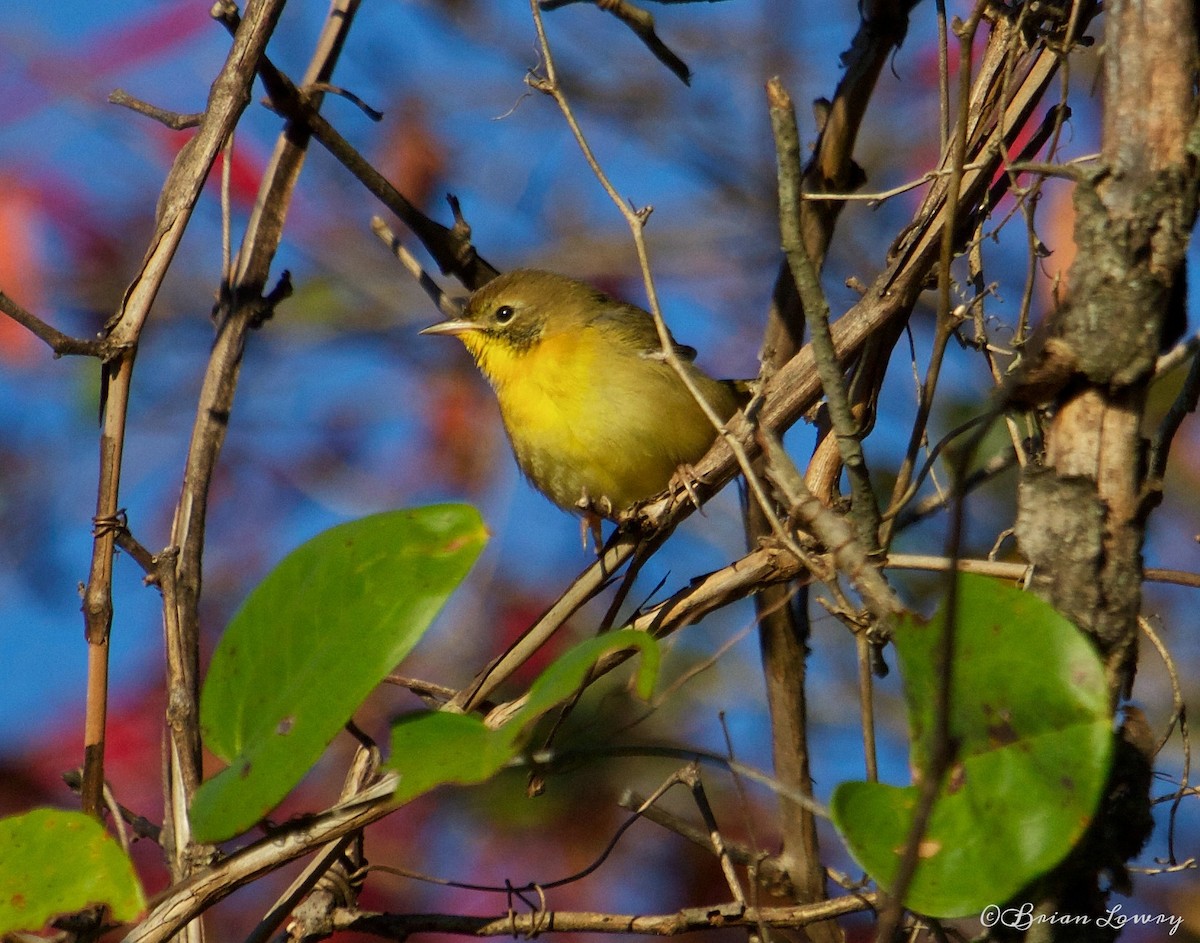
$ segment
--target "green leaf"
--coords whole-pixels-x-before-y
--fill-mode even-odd
[[[558,704],[573,696],[588,677],[594,665],[601,659],[611,653],[636,648],[642,653],[635,685],[639,697],[648,698],[652,692],[660,661],[660,654],[657,642],[646,633],[631,628],[602,634],[574,646],[549,665],[532,685],[526,702],[506,727],[531,722]]]
[[[201,697],[201,720],[206,746],[231,765],[199,788],[190,809],[197,840],[220,841],[251,827],[279,803],[312,766],[363,700],[413,647],[474,562],[487,537],[477,511],[465,505],[442,505],[378,514],[329,529],[289,554],[254,590],[227,627],[212,660]]]
[[[134,920],[145,907],[145,899],[131,863],[119,844],[92,818],[82,813],[51,809],[37,809],[24,814],[0,820],[0,936],[19,931],[39,931],[56,915],[81,911],[95,905],[106,905],[115,919],[124,922]]]
[[[959,744],[958,760],[934,806],[921,849],[920,862],[905,903],[910,909],[935,917],[958,917],[978,912],[989,903],[1001,903],[1062,860],[1081,837],[1095,811],[1107,777],[1114,742],[1103,666],[1087,637],[1045,602],[999,581],[968,575],[960,576],[950,723],[951,735]],[[877,783],[849,782],[836,787],[831,805],[834,821],[858,863],[885,889],[894,880],[917,802],[918,786],[901,788]],[[941,611],[928,625],[913,616],[898,626],[895,637],[909,715],[912,767],[918,776],[927,773],[933,740],[933,696],[938,680],[936,652],[945,614]]]
[[[647,633],[628,629],[599,635],[570,649],[549,666],[532,685],[524,704],[500,728],[488,728],[480,718],[437,711],[404,717],[393,727],[391,758],[387,765],[402,774],[394,799],[403,803],[443,784],[471,785],[486,781],[520,754],[535,722],[549,710],[573,696],[585,682],[596,662],[610,653],[636,648],[641,654],[636,684],[639,696],[648,699],[656,679],[660,656],[658,645]]]
[[[499,729],[488,728],[478,716],[437,711],[411,715],[400,719],[392,728],[391,757],[387,766],[402,773],[393,799],[399,803],[406,802],[440,785],[447,784],[471,785],[487,781],[520,751],[514,749],[508,725]]]

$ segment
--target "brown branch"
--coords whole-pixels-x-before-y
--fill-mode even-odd
[[[1190,367],[1180,390],[1162,420],[1151,445],[1148,464],[1148,475],[1151,481],[1160,480],[1164,477],[1171,444],[1183,421],[1187,416],[1195,411],[1200,400],[1200,356],[1194,356]]]
[[[670,936],[705,930],[719,930],[731,927],[796,929],[849,914],[873,909],[877,898],[871,893],[792,907],[745,907],[735,903],[683,909],[673,914],[653,915],[633,915],[562,911],[539,911],[532,913],[486,917],[452,914],[388,914],[338,910],[334,915],[334,928],[374,934],[387,939],[403,940],[415,933],[448,933],[480,937],[519,935],[525,937],[554,932],[589,932]]]
[[[460,215],[456,212],[456,225],[448,228],[430,219],[397,190],[312,107],[306,95],[264,55],[257,68],[270,97],[271,106],[290,121],[305,125],[314,138],[407,226],[429,251],[444,274],[452,274],[469,289],[474,290],[496,276],[499,272],[479,255],[471,244],[469,227],[460,224]],[[223,13],[221,20],[230,31],[237,28],[238,19],[235,11]]]
[[[108,99],[109,103],[124,107],[157,121],[172,130],[183,130],[199,126],[204,116],[204,112],[196,113],[179,113],[157,107],[135,97],[121,89],[116,89],[109,94]]]
[[[113,350],[104,340],[90,340],[71,337],[57,330],[24,308],[4,292],[0,292],[0,311],[29,331],[49,346],[56,357],[76,355],[97,357],[103,360],[112,356]]]
[[[597,7],[610,13],[629,28],[656,58],[661,62],[686,85],[690,85],[691,71],[687,64],[666,45],[656,33],[654,17],[647,11],[626,0],[592,0]],[[542,10],[551,11],[581,0],[538,0]]]
[[[384,220],[377,216],[371,219],[371,229],[397,258],[443,315],[448,318],[461,317],[461,307],[453,302],[402,243]]]
[[[793,282],[796,287],[809,331],[816,369],[820,376],[834,436],[852,489],[851,515],[857,525],[860,538],[872,552],[877,546],[880,518],[860,440],[860,428],[852,413],[846,380],[837,357],[829,327],[830,309],[820,284],[819,272],[803,240],[799,202],[796,198],[800,174],[800,144],[795,112],[790,96],[777,78],[766,83],[777,156],[781,241]]]
[[[810,579],[805,566],[780,545],[768,544],[746,554],[721,569],[695,579],[661,603],[644,611],[630,621],[629,626],[661,638],[698,622],[707,615],[731,603],[751,596],[773,585],[801,578]],[[1021,582],[1027,579],[1031,571],[1027,563],[963,558],[953,561],[945,556],[890,554],[883,564],[885,569],[975,573]],[[1146,580],[1200,589],[1200,574],[1172,569],[1151,567],[1144,570]],[[843,522],[844,533],[853,538],[853,532]],[[603,660],[598,667],[599,672],[611,666]]]
[[[167,644],[170,744],[166,795],[175,832],[173,872],[176,879],[188,876],[194,856],[189,853],[190,833],[186,809],[203,776],[199,719],[199,606],[206,521],[211,483],[233,409],[247,335],[270,317],[275,305],[291,291],[286,271],[276,289],[264,297],[263,290],[282,235],[283,223],[304,159],[309,137],[306,126],[289,123],[282,131],[266,171],[237,256],[238,266],[230,284],[224,285],[216,314],[218,329],[202,383],[171,538],[171,546],[178,549],[171,580],[163,587]],[[354,3],[334,5],[305,78],[314,83],[328,80],[352,20]],[[217,11],[221,17],[230,17],[231,3]],[[313,107],[319,105],[320,95],[313,96]]]
[[[239,888],[274,870],[323,846],[353,833],[389,814],[396,809],[391,800],[397,785],[396,774],[385,774],[378,783],[321,814],[278,830],[183,880],[174,884],[158,897],[147,915],[127,933],[122,943],[167,943],[183,927],[201,913]]]
[[[156,229],[140,268],[125,293],[120,309],[106,327],[106,342],[114,353],[102,374],[102,417],[100,437],[100,468],[95,520],[111,520],[119,510],[119,487],[127,413],[134,360],[141,331],[216,156],[249,101],[255,61],[262,54],[283,4],[283,0],[250,0],[243,29],[238,30],[228,56],[211,89],[208,108],[191,143],[178,155],[164,184],[159,201]],[[83,809],[98,816],[103,802],[103,760],[108,691],[108,648],[112,617],[112,572],[115,535],[110,529],[96,532],[83,605],[88,653],[88,685],[86,703]]]
[[[448,705],[448,709],[458,711],[472,710],[484,703],[495,690],[516,671],[580,608],[607,586],[615,573],[633,556],[645,538],[634,530],[618,530],[602,550],[597,561],[580,574],[554,604],[502,654],[478,673],[471,683],[459,692]],[[666,526],[656,533],[655,538],[665,540],[674,526]]]
[[[849,361],[877,333],[903,324],[924,287],[938,250],[942,226],[961,225],[961,220],[947,221],[941,176],[932,185],[889,263],[857,303],[831,326],[838,361]],[[695,510],[688,496],[666,493],[641,507],[638,534],[629,529],[617,533],[597,562],[586,569],[528,632],[454,700],[455,710],[488,694],[523,663],[574,612],[605,587],[609,577],[629,559],[645,532],[663,536]],[[997,141],[1018,139],[1059,63],[1059,52],[1041,47],[1010,52],[1019,57],[1023,79],[1009,100],[1003,119],[972,141],[960,207],[972,207],[989,186],[1002,165]],[[811,348],[806,346],[789,359],[764,385],[757,422],[772,430],[784,430],[815,406],[821,391]],[[702,501],[725,485],[740,466],[727,441],[721,437],[696,465],[695,489]],[[757,454],[754,425],[736,414],[727,427],[749,454]],[[992,73],[981,73],[977,86],[988,81]]]

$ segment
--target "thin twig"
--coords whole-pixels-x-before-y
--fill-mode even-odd
[[[862,202],[873,208],[895,197],[899,196],[944,177],[948,177],[951,172],[949,168],[939,168],[929,171],[917,178],[881,191],[857,191],[849,192],[803,191],[800,195],[801,200],[814,203],[827,202]],[[976,161],[964,169],[978,169],[986,165],[986,161]]]
[[[346,89],[327,82],[318,81],[306,84],[300,91],[307,97],[315,93],[324,93],[331,94],[344,99],[355,105],[367,117],[374,122],[379,122],[383,120],[384,114],[366,103],[362,98]]]
[[[445,709],[461,712],[471,710],[486,700],[492,692],[526,662],[564,623],[571,615],[608,585],[613,575],[634,553],[644,538],[638,533],[619,530],[603,549],[598,560],[583,571],[551,607],[497,659],[478,673],[471,683],[457,694]],[[659,532],[660,539],[665,539],[673,528],[668,526]]]
[[[1177,724],[1183,718],[1186,706],[1176,664],[1169,650],[1148,619],[1139,615],[1138,624],[1144,635],[1149,639],[1161,658],[1167,672],[1172,694],[1172,714],[1168,721],[1167,726],[1154,749],[1154,755],[1157,756],[1171,737]],[[1181,787],[1186,788],[1186,772]]]
[[[75,355],[90,356],[108,360],[114,349],[104,340],[91,340],[71,337],[57,330],[30,312],[5,293],[0,290],[0,311],[29,331],[48,345],[56,357]]]
[[[957,578],[948,581],[945,603],[947,615],[942,622],[934,648],[935,680],[931,709],[930,749],[905,842],[876,931],[876,943],[891,943],[904,911],[904,902],[920,860],[920,848],[937,799],[954,757],[955,745],[950,731],[956,644]],[[950,304],[952,263],[957,233],[952,225],[942,228],[938,274],[938,316],[933,349],[909,447],[892,496],[905,491],[917,449],[924,436],[941,365],[942,355],[955,326]],[[986,7],[986,0],[978,0],[968,20],[955,30],[959,40],[959,114],[948,158],[952,169],[947,191],[947,215],[956,219],[960,202],[964,195],[964,166],[967,160],[968,121],[972,87],[971,56],[976,33]],[[947,554],[952,560],[958,558],[962,536],[964,502],[961,498],[953,504]],[[971,449],[964,449],[958,463],[963,478]]]
[[[684,61],[663,42],[656,32],[654,17],[647,11],[626,0],[592,0],[599,8],[608,12],[628,27],[657,59],[661,62],[686,85],[690,85],[691,71]],[[551,11],[579,0],[540,0],[541,9]]]
[[[950,123],[949,57],[949,49],[945,0],[936,0],[935,4],[937,24],[938,56],[939,143],[939,151],[944,152],[949,145]]]
[[[774,512],[770,500],[752,467],[750,459],[741,443],[729,434],[726,422],[712,407],[684,366],[663,317],[650,267],[644,229],[650,210],[636,211],[620,196],[595,156],[558,81],[557,72],[537,0],[529,0],[545,70],[545,78],[527,75],[527,82],[532,88],[550,95],[555,101],[593,174],[629,226],[635,246],[647,296],[648,306],[658,332],[664,361],[670,365],[722,439],[728,443],[747,482],[748,487],[780,539],[786,541],[790,539]]]
[[[681,781],[691,789],[693,799],[707,828],[710,844],[721,865],[722,871],[735,901],[744,907],[747,903],[745,895],[737,876],[711,806],[701,780],[698,764],[692,763],[681,773]]]
[[[1174,866],[1177,862],[1175,847],[1175,826],[1178,810],[1184,798],[1193,790],[1189,783],[1191,763],[1191,745],[1186,706],[1175,662],[1168,649],[1148,620],[1139,615],[1138,624],[1142,631],[1156,648],[1167,670],[1172,692],[1173,711],[1166,730],[1154,749],[1155,757],[1162,750],[1177,725],[1180,731],[1183,756],[1183,766],[1178,787],[1171,799],[1168,830],[1168,862]]]
[[[371,219],[371,230],[384,242],[444,316],[451,318],[461,316],[461,307],[453,302],[428,273],[412,253],[403,245],[395,234],[382,218],[376,216]]]
[[[106,784],[106,801],[112,798],[108,803],[111,812],[122,820],[132,831],[137,838],[147,839],[157,844],[161,842],[161,828],[153,822],[119,803],[115,802],[115,798],[110,797],[109,789]],[[79,792],[82,786],[82,773],[80,769],[63,772],[62,778],[67,787],[75,792]]]
[[[830,309],[821,287],[817,268],[804,245],[796,193],[800,178],[800,144],[795,112],[790,96],[776,77],[767,83],[767,94],[777,157],[780,229],[782,244],[803,308],[836,442],[852,490],[851,515],[858,529],[859,537],[869,553],[877,549],[880,519],[860,439],[860,431],[852,415],[847,387],[830,332]]]
[[[1180,390],[1163,418],[1155,435],[1149,452],[1148,469],[1148,478],[1161,480],[1165,474],[1167,462],[1172,441],[1186,416],[1194,412],[1200,399],[1200,356],[1194,356],[1189,370]]]
[[[108,99],[109,103],[124,107],[151,118],[172,130],[182,130],[198,127],[205,113],[181,113],[159,108],[133,96],[121,89],[116,89],[109,94]]]

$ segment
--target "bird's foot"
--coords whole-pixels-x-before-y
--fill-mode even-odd
[[[583,550],[587,550],[589,534],[598,556],[602,550],[602,518],[612,516],[612,507],[611,502],[606,496],[602,496],[598,501],[593,501],[585,490],[575,504],[582,511],[581,526],[581,539]]]
[[[701,515],[705,514],[700,499],[695,487],[698,476],[694,467],[687,463],[683,463],[675,470],[668,483],[668,489],[673,493],[680,491],[685,492],[690,500]]]

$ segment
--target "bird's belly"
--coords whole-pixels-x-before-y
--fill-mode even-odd
[[[676,377],[664,376],[663,390],[645,389],[645,377],[636,396],[610,384],[600,395],[591,385],[548,385],[530,381],[520,395],[503,397],[502,413],[517,461],[525,475],[556,504],[569,510],[583,505],[607,513],[622,510],[663,490],[680,463],[697,460],[707,449],[716,433]]]

